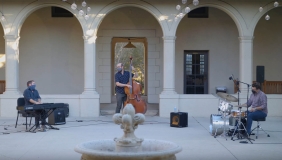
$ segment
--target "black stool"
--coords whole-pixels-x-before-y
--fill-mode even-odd
[[[251,132],[252,132],[256,129],[257,129],[256,140],[258,137],[259,129],[260,129],[265,132],[266,135],[267,133],[267,137],[271,137],[270,136],[265,130],[264,131],[262,127],[260,127],[260,123],[258,122],[263,121],[267,120],[265,119],[267,118],[261,118],[259,119],[253,119],[253,121],[257,121],[257,125],[254,129],[253,128]]]

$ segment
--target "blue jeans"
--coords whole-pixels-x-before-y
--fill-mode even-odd
[[[265,118],[267,115],[267,114],[259,110],[254,112],[249,112],[248,110],[247,119],[247,127],[246,125],[247,133],[250,134],[251,134],[251,131],[252,121],[255,119]]]

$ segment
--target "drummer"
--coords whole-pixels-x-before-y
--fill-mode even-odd
[[[255,82],[256,83],[252,84],[252,93],[249,99],[245,104],[238,106],[239,107],[248,107],[247,118],[247,125],[246,127],[248,135],[252,134],[251,133],[251,128],[253,119],[257,119],[264,118],[266,117],[268,113],[267,102],[267,97],[264,92],[261,91],[261,88],[259,83]]]

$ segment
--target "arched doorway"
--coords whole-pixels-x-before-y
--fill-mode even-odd
[[[19,44],[19,88],[22,92],[26,87],[26,81],[33,79],[36,81],[41,94],[80,94],[83,92],[84,72],[84,49],[83,33],[80,25],[76,17],[52,17],[53,11],[52,7],[44,7],[33,12],[27,17],[21,28],[20,35],[21,38]]]

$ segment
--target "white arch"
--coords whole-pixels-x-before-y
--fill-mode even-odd
[[[274,7],[273,2],[269,2],[269,3],[262,7],[265,8],[271,8],[269,9],[265,9],[261,12],[259,12],[259,7],[256,14],[252,20],[251,24],[251,28],[254,29],[250,32],[252,32],[252,35],[254,35],[254,32],[257,25],[262,16],[263,16],[268,12],[273,9],[280,7],[282,7],[282,6]]]
[[[159,23],[163,32],[163,35],[168,32],[169,28],[168,29],[168,24],[166,20],[161,20],[161,18],[163,15],[157,8],[150,4],[143,1],[133,1],[135,2],[129,1],[126,2],[122,1],[116,1],[113,3],[111,3],[107,5],[97,13],[95,19],[94,17],[92,24],[91,22],[90,28],[94,30],[92,30],[93,35],[96,35],[99,27],[102,21],[106,15],[115,10],[119,8],[128,7],[135,7],[143,9],[147,11],[153,15]]]
[[[11,28],[8,30],[7,30],[6,34],[19,36],[21,27],[28,16],[35,11],[41,8],[47,7],[50,6],[54,6],[63,8],[69,11],[75,15],[77,15],[71,10],[70,9],[70,5],[67,3],[61,1],[51,2],[47,2],[37,1],[31,3],[26,6],[20,11],[12,24]],[[75,16],[78,20],[82,28],[82,29],[84,33],[87,29],[85,28],[87,27],[86,22],[81,16],[77,17]]]
[[[191,9],[194,9],[202,7],[213,7],[219,9],[223,11],[231,17],[235,23],[237,27],[239,34],[240,37],[246,35],[248,35],[248,29],[245,21],[241,14],[232,6],[231,5],[224,2],[218,1],[214,2],[210,2],[206,3],[205,2],[201,3],[196,7],[191,7]],[[175,31],[175,35],[179,24],[181,20],[181,19],[177,21],[176,20],[172,27]]]

